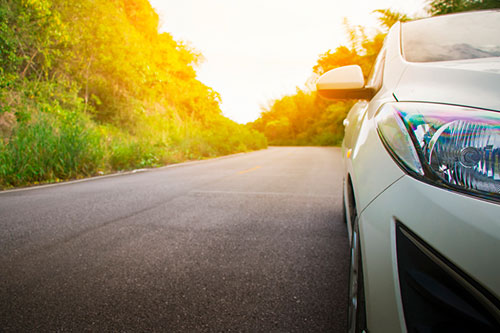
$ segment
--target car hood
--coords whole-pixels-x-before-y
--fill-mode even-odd
[[[500,111],[500,58],[486,58],[470,60],[428,63],[407,63],[399,82],[394,90],[394,96],[399,101],[407,101],[430,102],[468,106]]]

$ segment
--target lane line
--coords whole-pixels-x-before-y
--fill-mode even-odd
[[[256,167],[246,170],[242,171],[241,170],[238,174],[242,175],[243,174],[244,174],[257,170],[261,168],[261,166],[256,166]]]

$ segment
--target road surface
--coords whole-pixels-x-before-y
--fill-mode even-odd
[[[0,331],[9,332],[36,331],[201,332],[345,332],[347,302],[348,244],[345,227],[341,218],[341,190],[340,151],[336,148],[273,148],[252,153],[123,175],[18,191],[0,193]]]

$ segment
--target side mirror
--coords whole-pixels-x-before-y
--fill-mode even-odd
[[[369,100],[373,97],[375,92],[373,88],[365,86],[363,74],[359,65],[351,65],[333,69],[323,74],[318,80],[316,86],[320,96],[326,99],[365,99]]]

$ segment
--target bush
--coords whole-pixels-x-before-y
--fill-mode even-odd
[[[51,181],[56,181],[92,175],[96,173],[102,165],[103,152],[100,135],[86,118],[76,113],[70,114],[65,118],[59,119],[53,115],[45,113],[40,113],[32,117],[31,121],[19,124],[8,140],[0,140],[0,187],[5,188],[24,185],[32,183],[36,184]]]

